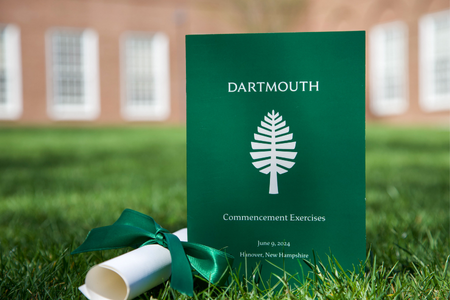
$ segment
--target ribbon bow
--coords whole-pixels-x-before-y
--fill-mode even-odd
[[[196,271],[209,282],[216,283],[220,282],[229,265],[233,263],[234,257],[222,251],[200,244],[185,242],[181,242],[178,237],[172,234],[154,221],[151,217],[130,209],[125,209],[119,218],[113,225],[96,228],[90,231],[82,244],[70,254],[76,254],[86,252],[121,248],[130,246],[136,248],[151,244],[158,244],[169,249],[172,261],[171,268],[171,287],[189,296],[193,296],[193,281],[192,268]]]

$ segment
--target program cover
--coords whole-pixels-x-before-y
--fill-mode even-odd
[[[187,168],[188,226],[189,241],[223,249],[235,257],[234,268],[246,266],[249,272],[258,266],[266,282],[272,273],[283,274],[270,263],[302,277],[301,264],[305,273],[310,270],[302,259],[313,261],[313,251],[327,265],[327,254],[335,256],[344,269],[351,269],[366,258],[365,223],[365,32],[282,33],[256,34],[190,35],[186,37],[187,65]]]

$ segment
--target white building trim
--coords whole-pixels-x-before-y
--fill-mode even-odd
[[[1,82],[0,93],[2,92],[0,104],[0,120],[15,120],[21,117],[22,111],[22,80],[21,59],[20,36],[20,31],[18,27],[12,24],[4,25],[0,25],[0,78]]]
[[[121,112],[124,119],[131,121],[162,121],[168,118],[170,114],[170,86],[169,63],[169,40],[166,34],[160,32],[156,33],[140,32],[125,32],[120,39],[121,57]]]
[[[428,112],[446,110],[450,110],[450,10],[429,14],[422,17],[419,22],[419,83],[420,92],[419,101],[422,109]]]
[[[94,120],[99,116],[100,110],[99,73],[98,42],[98,36],[96,32],[90,29],[58,28],[53,28],[48,30],[46,38],[47,54],[47,107],[49,116],[53,119],[58,120]]]
[[[402,114],[407,110],[408,106],[408,32],[406,24],[399,21],[377,25],[370,30],[369,42],[370,56],[370,108],[373,113],[380,116]]]

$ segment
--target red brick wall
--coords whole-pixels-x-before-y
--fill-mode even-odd
[[[7,24],[11,23],[19,27],[21,34],[22,64],[23,96],[23,113],[17,123],[53,123],[47,113],[45,37],[47,30],[53,27],[91,28],[97,32],[99,40],[100,103],[101,107],[100,117],[92,122],[99,123],[118,123],[125,122],[120,113],[120,36],[127,31],[164,32],[169,37],[170,57],[170,72],[171,114],[167,122],[179,122],[184,120],[184,76],[180,76],[180,67],[184,62],[184,24],[177,24],[175,16],[176,12],[184,6],[180,1],[122,0],[86,0],[82,1],[68,0],[1,0],[0,5],[0,23]]]
[[[100,116],[92,122],[98,124],[127,123],[120,114],[120,36],[127,31],[163,32],[169,37],[170,49],[170,78],[171,112],[168,123],[185,122],[185,68],[184,35],[194,33],[227,33],[244,32],[248,29],[238,22],[240,14],[231,3],[206,0],[174,1],[152,0],[0,0],[0,23],[5,24],[11,23],[17,25],[21,33],[23,96],[23,113],[20,119],[12,123],[31,124],[45,124],[64,123],[53,121],[47,114],[45,34],[49,28],[56,27],[92,28],[98,33],[99,41],[100,104],[101,108]],[[448,123],[450,112],[446,111],[426,113],[418,106],[418,19],[425,14],[450,8],[449,0],[308,0],[298,17],[285,31],[370,30],[374,25],[401,19],[408,25],[409,61],[409,108],[405,114],[386,117],[380,117],[372,114],[367,103],[367,119],[411,123],[417,122]],[[370,48],[367,44],[367,58],[370,54]],[[367,91],[371,88],[367,80]],[[371,100],[367,92],[367,102]],[[370,60],[366,66],[370,69]]]
[[[450,9],[450,2],[446,0],[362,0],[355,1],[348,0],[316,0],[308,2],[304,19],[297,22],[294,26],[302,31],[325,31],[348,30],[366,30],[368,40],[368,33],[374,25],[400,20],[406,23],[408,27],[408,42],[409,50],[408,57],[409,107],[405,114],[379,117],[373,114],[369,109],[370,93],[369,95],[370,84],[368,80],[369,72],[366,73],[366,114],[368,120],[407,123],[435,123],[448,124],[450,119],[450,111],[443,111],[426,113],[419,107],[419,83],[418,64],[419,60],[418,45],[418,33],[419,19],[426,14]],[[370,47],[366,43],[366,57],[370,57]],[[367,58],[367,70],[372,66]]]

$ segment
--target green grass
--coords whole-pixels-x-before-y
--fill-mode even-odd
[[[84,299],[76,288],[83,283],[85,274],[91,266],[125,251],[123,250],[97,252],[72,256],[68,254],[82,242],[90,229],[111,224],[128,207],[152,216],[159,223],[171,231],[186,226],[186,185],[185,128],[82,128],[72,129],[0,128],[0,299]],[[309,275],[303,280],[285,275],[275,288],[256,283],[257,274],[247,276],[248,285],[235,275],[226,288],[216,288],[197,279],[197,298],[250,299],[450,299],[449,241],[450,215],[449,184],[449,130],[434,128],[401,128],[377,126],[368,126],[366,147],[367,151],[366,173],[367,191],[367,264],[349,273],[341,272],[337,260],[321,256],[322,262],[302,272]],[[154,297],[161,299],[184,297],[165,284],[143,295],[139,299]]]

